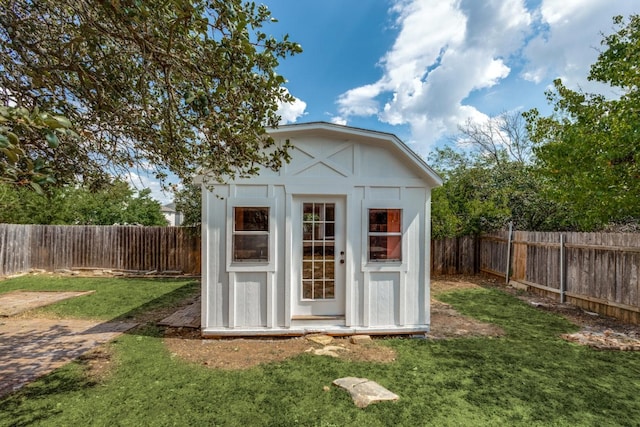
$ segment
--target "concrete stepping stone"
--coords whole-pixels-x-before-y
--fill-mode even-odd
[[[355,405],[360,408],[366,408],[369,404],[384,401],[395,401],[399,400],[399,396],[378,384],[365,378],[347,377],[333,380],[333,384],[346,390],[350,393]]]

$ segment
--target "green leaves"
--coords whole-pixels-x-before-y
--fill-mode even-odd
[[[52,132],[47,132],[45,136],[46,141],[47,141],[50,148],[55,148],[59,145],[59,141],[56,135]]]
[[[640,137],[640,72],[637,65],[640,61],[640,16],[634,14],[626,21],[621,17],[614,17],[614,24],[619,27],[615,33],[604,37],[602,43],[607,48],[600,53],[597,62],[592,65],[589,79],[608,84],[613,87],[610,93],[620,93],[619,98],[606,98],[602,95],[570,90],[559,80],[554,81],[554,90],[547,93],[547,97],[554,106],[555,114],[549,117],[541,117],[535,109],[527,113],[528,124],[542,175],[554,186],[548,195],[565,204],[576,213],[573,218],[578,228],[585,231],[596,229],[612,222],[623,221],[640,216]]]
[[[55,152],[51,151],[58,148],[61,142],[60,138],[71,140],[78,135],[73,131],[71,122],[65,117],[58,115],[51,115],[36,109],[30,111],[24,108],[20,108],[1,106],[0,111],[0,182],[10,183],[16,185],[27,185],[39,193],[43,192],[42,185],[55,183],[56,179],[47,157]]]
[[[23,186],[11,186],[0,183],[0,222],[44,224],[67,224],[108,225],[117,224],[166,225],[166,220],[160,209],[160,204],[150,197],[150,190],[134,191],[127,182],[117,181],[108,183],[96,188],[81,187],[79,186],[49,187],[51,176],[42,175]],[[35,160],[32,168],[40,171],[47,165],[41,160]]]
[[[292,102],[293,98],[281,89],[285,79],[276,72],[280,60],[301,52],[301,47],[286,36],[278,38],[268,34],[273,18],[265,6],[239,0],[168,0],[93,2],[79,2],[72,0],[7,0],[0,18],[0,88],[0,104],[26,106],[33,114],[36,105],[44,111],[54,112],[43,119],[49,133],[39,134],[39,144],[30,142],[40,156],[55,162],[58,177],[65,181],[77,179],[102,181],[109,176],[126,174],[132,165],[153,169],[150,174],[172,172],[180,178],[189,179],[199,171],[207,170],[218,181],[256,172],[258,166],[277,168],[286,157],[286,147],[265,145],[265,127],[278,125],[278,104]],[[73,138],[71,122],[82,136],[67,144],[67,138]],[[25,126],[33,126],[25,119]]]

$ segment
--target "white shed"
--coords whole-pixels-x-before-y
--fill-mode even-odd
[[[391,134],[320,122],[281,126],[268,132],[278,144],[288,141],[294,147],[290,152],[292,159],[277,172],[266,169],[256,176],[214,186],[212,191],[203,186],[202,269],[202,336],[300,335],[320,331],[332,335],[371,334],[412,334],[428,332],[430,321],[430,211],[431,189],[442,184],[441,178],[399,139]]]

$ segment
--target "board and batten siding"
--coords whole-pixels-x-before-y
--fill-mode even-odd
[[[224,328],[251,331],[256,328],[277,329],[283,334],[297,322],[295,300],[302,262],[301,253],[296,253],[297,239],[300,235],[300,203],[310,200],[337,200],[344,209],[344,250],[345,306],[343,324],[345,328],[360,328],[383,331],[406,327],[427,328],[430,321],[429,260],[430,206],[431,188],[440,182],[426,180],[424,168],[406,160],[406,153],[389,141],[389,136],[371,138],[369,133],[361,130],[335,131],[330,124],[318,130],[308,128],[277,130],[272,135],[277,145],[288,142],[294,147],[290,152],[292,160],[278,171],[264,170],[257,176],[235,180],[230,183],[215,183],[211,189],[203,185],[203,276],[203,333],[212,335],[225,334]],[[270,207],[270,261],[260,264],[230,262],[231,252],[232,214],[234,206]],[[399,263],[377,263],[368,261],[368,212],[370,208],[402,208],[403,260]]]

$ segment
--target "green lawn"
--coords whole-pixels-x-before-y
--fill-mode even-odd
[[[93,294],[69,299],[37,310],[56,316],[106,320],[130,320],[142,315],[146,312],[169,305],[173,304],[196,292],[199,288],[199,283],[193,280],[177,279],[138,279],[102,277],[97,278],[48,276],[36,275],[28,275],[9,280],[0,281],[0,294],[16,290],[41,291],[80,291],[95,290]]]
[[[80,362],[67,365],[0,402],[0,425],[96,425],[103,426],[176,425],[180,426],[239,425],[379,426],[400,425],[468,426],[640,425],[640,353],[596,351],[560,340],[557,335],[577,329],[562,318],[537,310],[496,289],[472,289],[443,294],[438,297],[465,314],[500,325],[507,333],[505,337],[439,340],[389,339],[384,343],[396,349],[399,358],[392,364],[353,362],[305,354],[284,362],[260,366],[246,371],[223,371],[190,364],[172,356],[164,347],[158,329],[150,324],[111,343],[115,368],[108,378],[98,383],[86,375],[85,366]],[[347,393],[335,387],[323,391],[335,379],[344,376],[366,377],[379,383],[400,395],[400,401],[375,404],[363,409],[356,409]],[[83,282],[67,279],[68,285],[52,282],[60,289],[80,289],[100,289],[101,280],[87,279]],[[190,285],[181,282],[159,282],[167,295]],[[155,295],[139,299],[143,306],[162,298],[152,284],[146,289]],[[0,289],[17,286],[16,281],[0,282]],[[91,313],[90,307],[75,307],[73,313]],[[122,309],[109,315],[121,316]],[[137,309],[128,307],[129,314]]]

